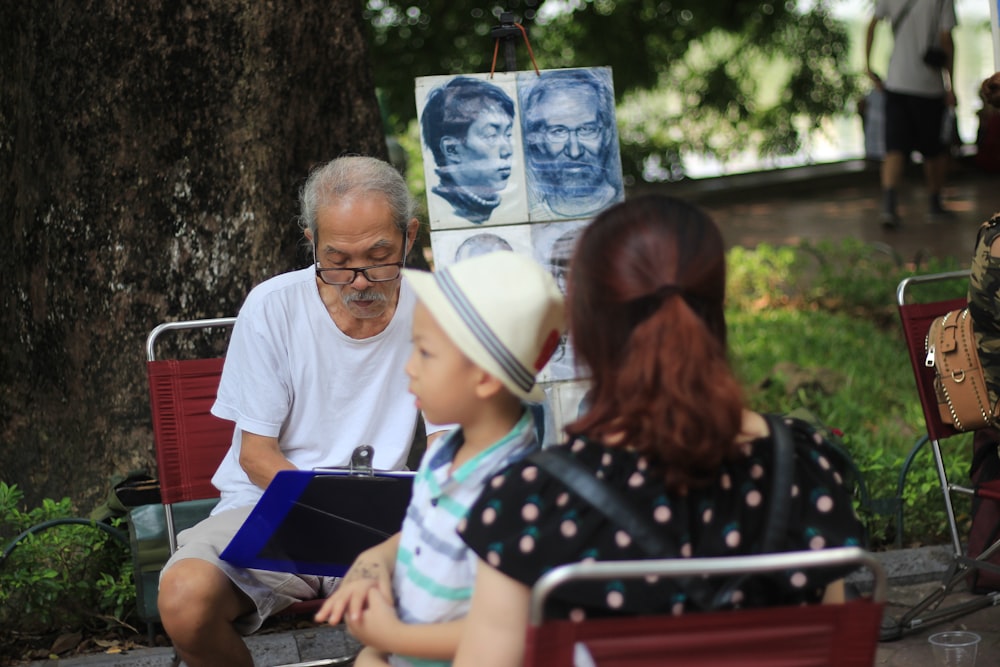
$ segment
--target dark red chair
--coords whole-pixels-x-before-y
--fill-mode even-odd
[[[857,547],[814,551],[699,559],[682,558],[629,561],[576,563],[555,568],[533,586],[524,667],[553,667],[595,665],[602,667],[640,667],[666,665],[673,667],[813,667],[832,664],[842,667],[870,667],[874,663],[887,585],[885,571],[872,555]],[[544,606],[549,595],[560,586],[571,581],[651,577],[729,576],[787,570],[791,568],[827,568],[853,565],[869,569],[873,576],[872,597],[855,599],[842,604],[799,605],[701,613],[587,619],[580,622],[544,619]]]
[[[224,358],[158,359],[156,355],[157,344],[165,333],[189,333],[201,329],[231,329],[236,319],[230,317],[161,323],[151,331],[146,341],[147,367],[157,467],[169,554],[173,554],[177,547],[176,536],[179,531],[207,516],[220,492],[211,484],[211,479],[231,444],[234,426],[232,422],[216,418],[210,411],[217,394]],[[278,613],[282,617],[312,616],[322,604],[322,599],[298,602]],[[175,508],[183,507],[183,520],[178,522]]]
[[[940,293],[940,287],[933,292],[926,287],[931,284],[952,283],[956,294],[967,294],[969,270],[962,270],[908,277],[897,286],[897,304],[926,427],[927,439],[932,449],[933,459],[942,492],[952,545],[952,558],[941,585],[909,609],[895,625],[887,626],[883,632],[883,639],[896,639],[906,632],[933,623],[951,620],[1000,601],[999,592],[942,606],[944,601],[967,576],[972,571],[978,569],[1000,572],[1000,568],[983,560],[1000,548],[1000,539],[976,559],[968,557],[964,551],[953,502],[953,494],[965,494],[1000,500],[1000,481],[971,487],[963,486],[950,481],[947,474],[941,442],[960,433],[941,420],[934,385],[934,368],[926,365],[926,338],[931,322],[947,312],[967,306],[967,296],[928,301],[927,293]],[[915,294],[918,290],[925,294],[924,300]]]

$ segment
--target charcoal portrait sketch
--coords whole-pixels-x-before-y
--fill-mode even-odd
[[[589,220],[546,223],[538,223],[530,225],[533,254],[534,258],[551,273],[561,291],[566,294],[568,270],[577,239]],[[571,380],[579,377],[579,371],[576,367],[572,346],[568,337],[568,332],[564,332],[556,349],[540,376],[544,382]]]
[[[610,68],[545,70],[539,76],[530,71],[518,74],[518,90],[526,166],[530,221],[592,217],[609,205],[624,198]]]
[[[516,125],[514,79],[508,81],[509,92],[499,85],[481,77],[459,76],[418,79],[418,104],[422,88],[426,93],[420,115],[421,139],[432,160],[425,159],[428,190],[428,205],[432,228],[517,222],[525,222],[526,203],[523,184],[523,166],[518,177],[514,172],[522,162],[519,142],[520,132]]]
[[[499,226],[484,228],[480,227],[460,229],[451,229],[431,232],[431,243],[435,268],[443,268],[455,262],[478,255],[500,250],[510,251],[532,256],[529,225],[520,225]]]

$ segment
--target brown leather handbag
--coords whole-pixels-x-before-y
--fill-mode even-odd
[[[959,431],[972,431],[990,425],[998,415],[999,406],[991,403],[973,329],[973,320],[967,308],[951,311],[935,319],[931,324],[927,335],[925,364],[935,369],[934,383],[941,420]]]

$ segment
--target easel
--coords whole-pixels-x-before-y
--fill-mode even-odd
[[[499,49],[502,42],[504,54],[504,72],[516,72],[516,37],[520,35],[524,42],[536,73],[540,76],[540,72],[524,27],[515,21],[514,13],[504,11],[500,16],[500,24],[491,28],[489,35],[494,41],[494,51],[490,73],[492,77],[496,69],[496,65]]]

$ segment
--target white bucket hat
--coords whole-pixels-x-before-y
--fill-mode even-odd
[[[454,343],[472,362],[498,379],[514,394],[528,401],[541,402],[545,395],[536,382],[536,375],[546,364],[558,344],[564,325],[564,300],[552,276],[531,258],[508,251],[497,251],[460,261],[433,273],[403,268],[403,274],[413,287],[419,299]]]

